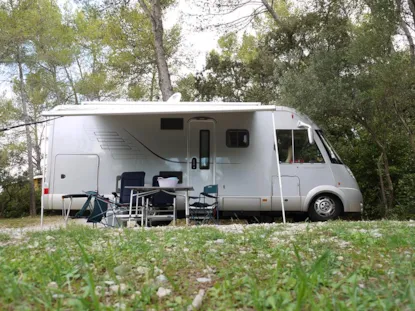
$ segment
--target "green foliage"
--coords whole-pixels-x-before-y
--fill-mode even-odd
[[[271,102],[296,108],[308,115],[324,129],[345,161],[356,175],[364,196],[367,218],[402,215],[413,210],[414,203],[404,197],[413,197],[415,190],[407,185],[412,177],[415,148],[414,128],[415,72],[408,49],[394,46],[400,19],[393,0],[369,1],[358,1],[336,0],[329,3],[314,0],[308,7],[294,9],[289,2],[283,7],[276,6],[280,11],[281,21],[277,23],[271,19],[264,19],[256,24],[258,32],[256,36],[243,35],[242,40],[235,34],[226,35],[219,40],[220,51],[212,51],[208,56],[205,70],[196,76],[195,87],[199,98],[209,100],[214,98],[229,101],[252,101]],[[379,185],[382,178],[385,190]],[[385,203],[382,198],[384,194],[387,199]]]
[[[67,229],[29,232],[18,238],[11,232],[8,236],[0,234],[0,275],[1,305],[7,309],[34,309],[55,310],[60,308],[86,310],[118,310],[121,302],[124,310],[168,309],[187,310],[200,289],[205,291],[201,308],[205,310],[233,310],[238,309],[271,310],[412,310],[415,306],[413,295],[415,228],[412,222],[381,221],[377,222],[345,222],[335,221],[322,224],[269,224],[265,226],[244,226],[168,228],[145,230],[99,230],[82,226],[69,225]],[[156,293],[160,287],[171,289],[171,294],[159,298]],[[0,220],[0,228],[4,228],[4,224],[13,222]],[[208,282],[200,283],[198,278],[206,278]]]

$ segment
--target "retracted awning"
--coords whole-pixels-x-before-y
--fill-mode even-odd
[[[152,102],[128,103],[104,102],[99,104],[95,102],[82,105],[61,105],[56,107],[49,111],[41,113],[45,116],[76,116],[99,115],[134,115],[177,114],[206,113],[221,113],[244,112],[267,111],[275,111],[276,107],[273,105],[262,105],[259,103],[191,103],[182,102],[177,104],[171,104],[164,102]]]

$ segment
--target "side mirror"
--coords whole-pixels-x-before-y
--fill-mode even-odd
[[[308,138],[310,144],[313,144],[314,142],[314,135],[313,131],[312,126],[301,121],[298,121],[297,126],[299,128],[307,128]]]

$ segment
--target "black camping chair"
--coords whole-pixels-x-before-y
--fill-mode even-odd
[[[149,221],[151,226],[153,220],[164,221],[169,221],[173,220],[174,225],[175,224],[176,218],[176,200],[175,196],[161,191],[160,192],[154,193],[149,199],[146,204],[147,208],[146,217],[146,226]],[[152,186],[159,187],[158,179],[159,175],[155,175],[152,180]]]
[[[197,200],[189,205],[190,219],[199,222],[203,223],[207,222],[211,220],[215,221],[215,216],[217,222],[219,218],[218,203],[218,185],[209,185],[204,187],[204,191],[197,197],[191,196],[188,198],[192,200]]]
[[[173,206],[175,197],[174,196],[164,192],[158,192],[154,194],[153,194],[151,198],[150,204],[154,207],[162,208],[166,208],[172,206]],[[159,187],[158,179],[159,175],[155,175],[157,176],[153,176],[152,182],[152,186]]]
[[[119,197],[116,192],[112,192],[115,198],[119,198],[118,202],[122,204],[126,204],[126,205],[130,203],[131,190],[130,189],[126,189],[125,187],[130,186],[144,186],[145,174],[145,172],[141,171],[137,172],[125,172],[121,174],[121,182],[120,193]],[[133,199],[133,204],[135,204],[137,200]]]

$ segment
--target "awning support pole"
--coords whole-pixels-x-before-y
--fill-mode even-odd
[[[275,152],[277,164],[278,171],[278,175],[280,192],[281,203],[283,220],[284,225],[286,223],[285,212],[284,201],[282,187],[282,182],[280,166],[279,153],[277,141],[276,127],[275,124],[275,115],[273,111],[272,113],[273,133],[274,138]]]

